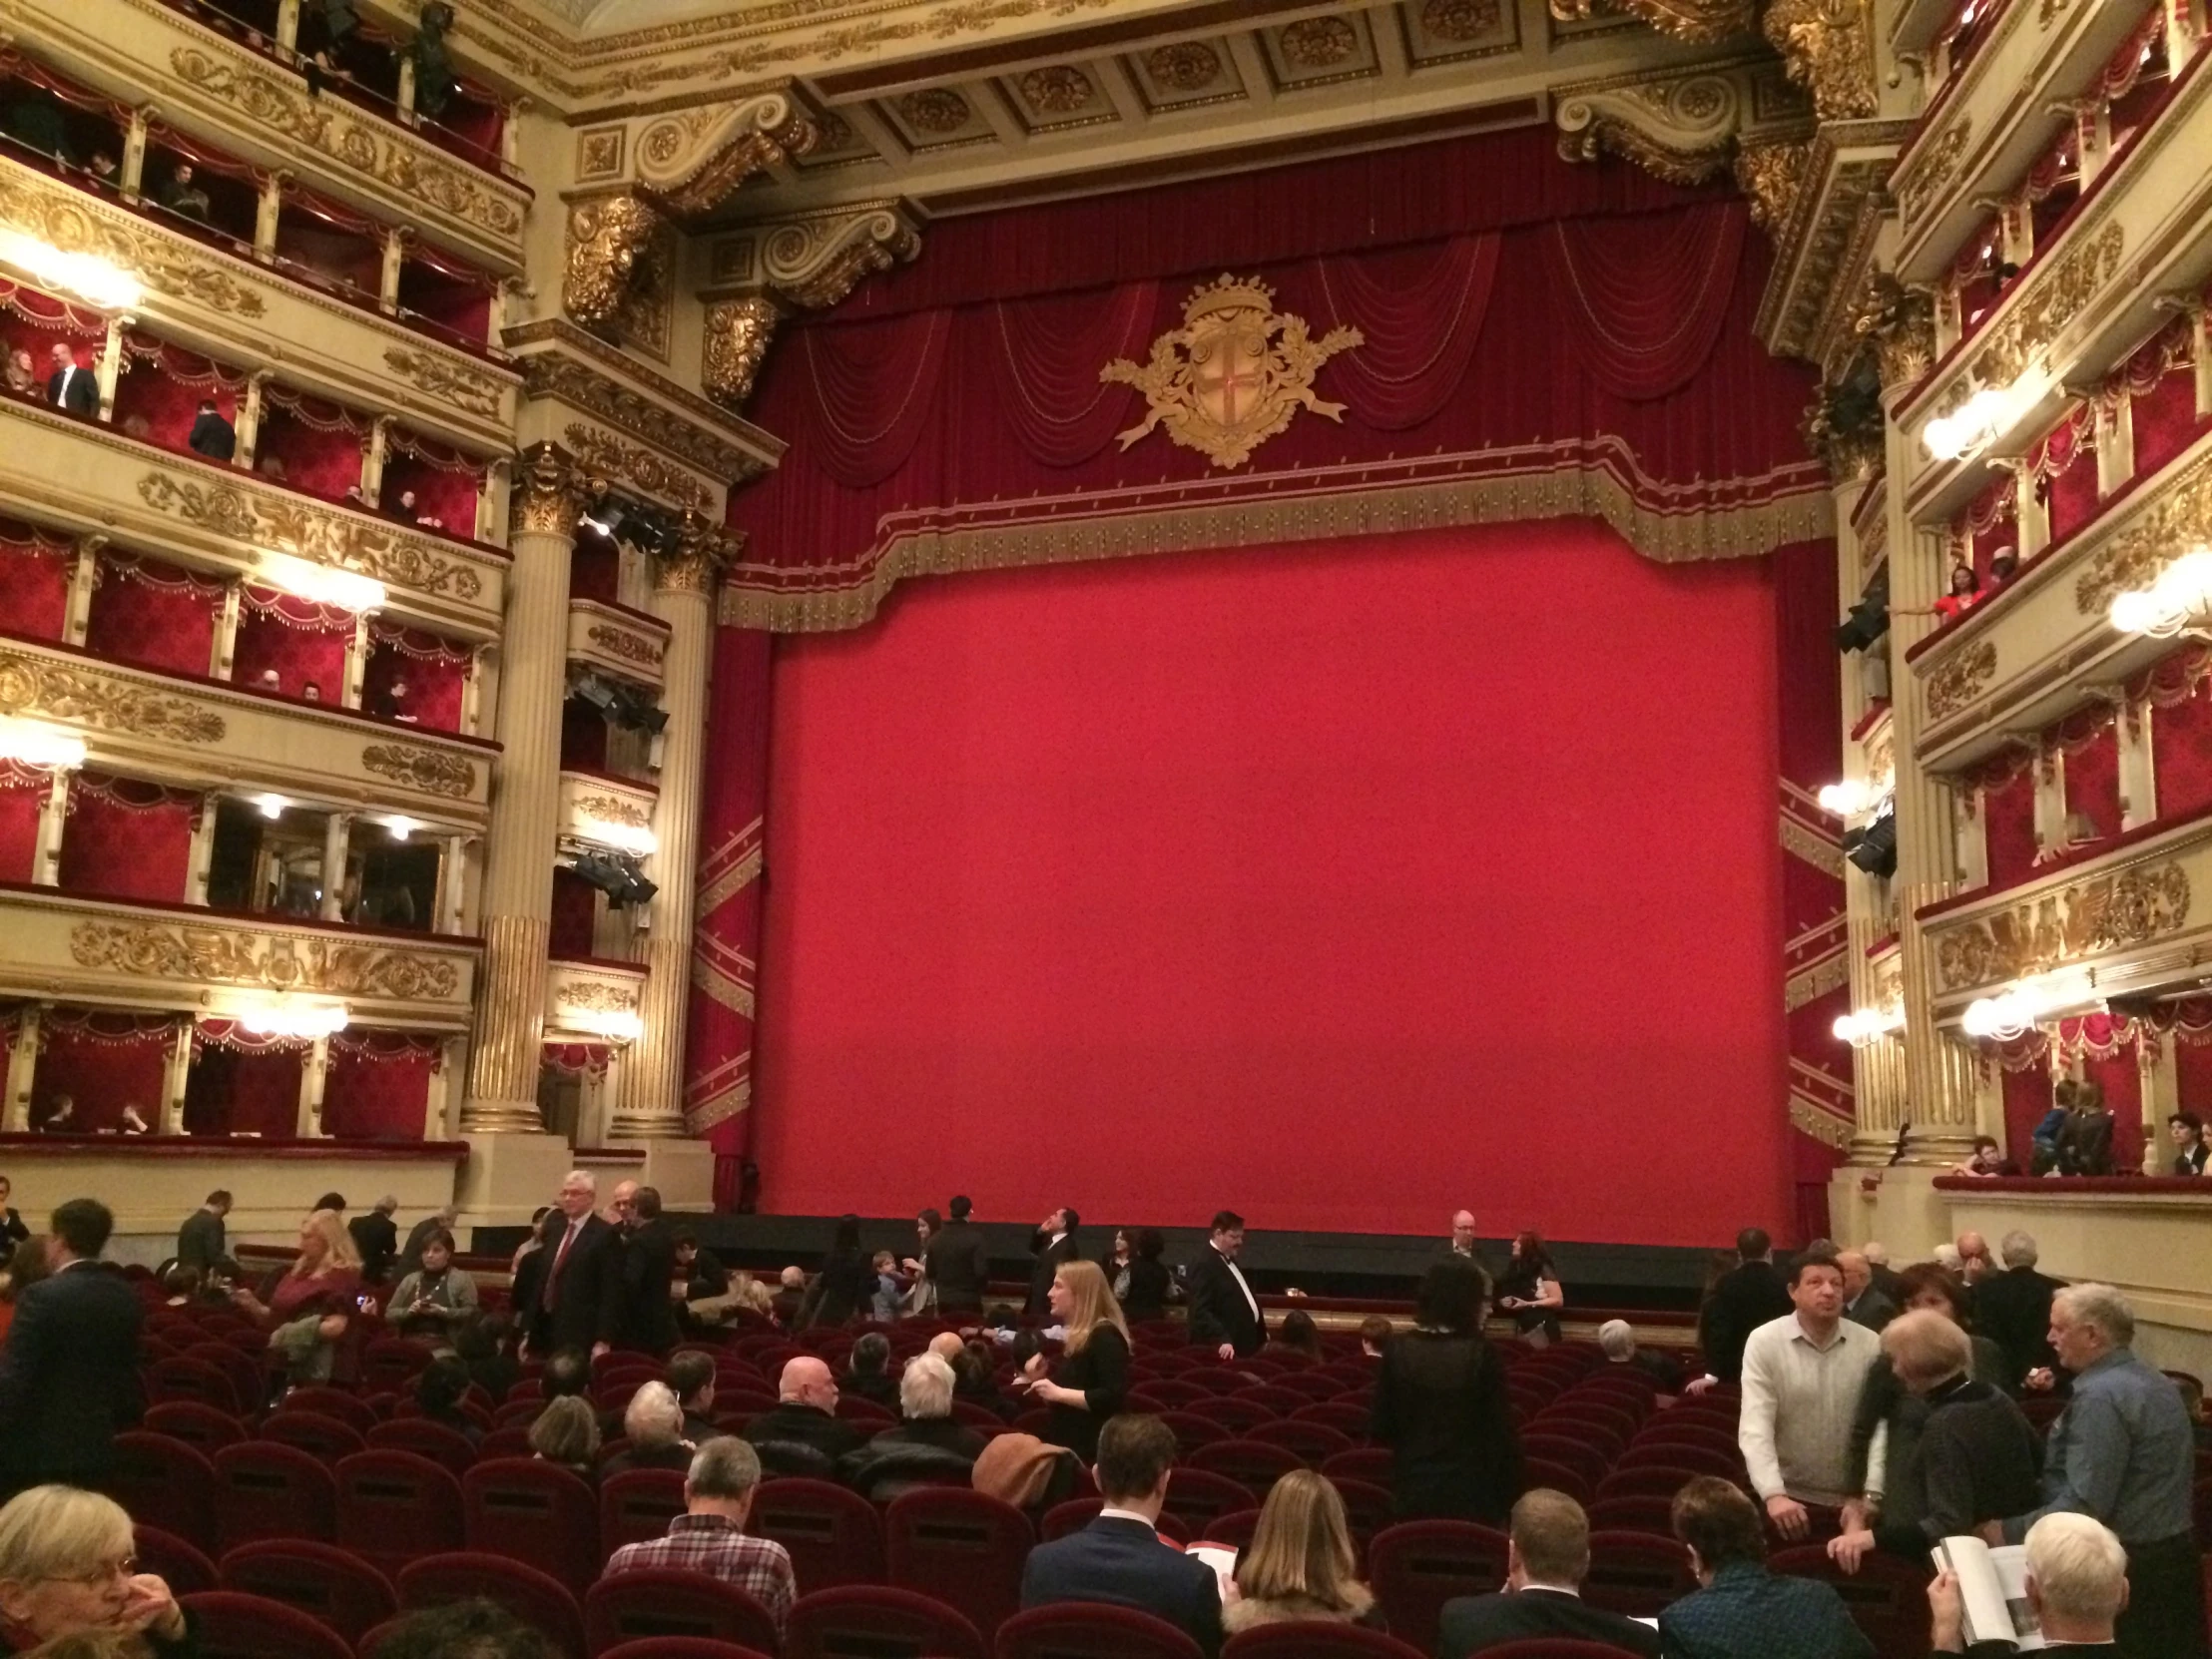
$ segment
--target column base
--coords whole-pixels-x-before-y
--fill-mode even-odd
[[[458,1188],[459,1226],[466,1228],[527,1226],[535,1209],[555,1203],[562,1179],[573,1165],[573,1153],[566,1138],[542,1133],[482,1133],[472,1124],[463,1131],[471,1151]]]
[[[716,1156],[712,1146],[704,1140],[682,1137],[680,1132],[675,1136],[647,1139],[627,1121],[617,1125],[613,1144],[626,1149],[643,1148],[646,1162],[635,1178],[659,1191],[665,1211],[703,1211],[712,1210]]]
[[[625,1146],[665,1139],[677,1139],[687,1136],[687,1125],[680,1112],[651,1112],[626,1110],[618,1106],[610,1115],[607,1128],[609,1144]]]
[[[516,1101],[468,1097],[462,1101],[459,1129],[463,1135],[515,1133],[522,1134],[542,1134],[545,1128],[542,1113],[536,1100]]]

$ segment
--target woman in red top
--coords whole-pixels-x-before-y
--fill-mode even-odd
[[[1949,592],[1938,598],[1929,612],[1907,612],[1902,614],[1933,614],[1944,623],[1949,623],[1983,598],[1974,569],[1962,563],[1950,571]]]
[[[242,1288],[233,1293],[233,1301],[271,1331],[274,1345],[286,1356],[291,1382],[352,1382],[354,1338],[361,1285],[358,1256],[336,1210],[316,1210],[303,1221],[299,1234],[299,1256],[275,1282],[267,1301]],[[311,1331],[303,1322],[314,1319]]]

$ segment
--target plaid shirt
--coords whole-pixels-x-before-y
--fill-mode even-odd
[[[785,1630],[797,1592],[793,1565],[787,1549],[776,1541],[745,1535],[735,1523],[721,1516],[688,1514],[675,1517],[665,1538],[625,1545],[616,1551],[605,1570],[608,1576],[635,1570],[670,1569],[700,1572],[720,1579],[754,1596],[771,1616],[780,1634]]]

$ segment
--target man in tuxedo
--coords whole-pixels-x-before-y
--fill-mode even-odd
[[[1020,1586],[1022,1609],[1064,1602],[1106,1603],[1153,1614],[1189,1634],[1208,1656],[1217,1653],[1222,1641],[1221,1593],[1217,1574],[1206,1563],[1161,1540],[1156,1530],[1177,1448],[1173,1431],[1155,1415],[1126,1413],[1109,1418],[1100,1432],[1095,1477],[1105,1503],[1084,1529],[1030,1550]]]
[[[226,1218],[233,1205],[232,1194],[226,1190],[216,1190],[180,1227],[175,1255],[177,1266],[196,1268],[205,1273],[227,1257]]]
[[[77,365],[73,351],[66,342],[56,341],[51,348],[50,357],[52,369],[47,384],[47,402],[66,413],[84,418],[91,418],[97,414],[99,399],[97,375]]]
[[[122,1276],[98,1260],[114,1228],[109,1208],[91,1199],[76,1199],[54,1210],[45,1247],[50,1274],[21,1291],[6,1345],[0,1353],[0,1499],[48,1481],[97,1488],[114,1468],[116,1434],[139,1421],[145,1407],[137,1364],[142,1314],[138,1298]]]
[[[2063,1512],[2044,1516],[2023,1540],[2026,1553],[2025,1598],[2048,1648],[2100,1648],[2116,1652],[2115,1623],[2128,1598],[2127,1555],[2114,1534],[2089,1516]],[[1928,1589],[1932,1612],[1932,1654],[1965,1654],[1974,1659],[2011,1659],[2018,1647],[2008,1638],[1965,1642],[1963,1598],[1956,1577],[1947,1571],[1939,1574]]]
[[[1706,1360],[1707,1378],[1690,1382],[1688,1391],[1698,1393],[1715,1382],[1741,1382],[1744,1346],[1752,1332],[1771,1321],[1788,1317],[1794,1309],[1788,1290],[1773,1261],[1771,1240],[1764,1230],[1754,1227],[1740,1231],[1737,1240],[1739,1265],[1721,1278],[1708,1296],[1700,1316],[1699,1341]]]
[[[188,437],[188,448],[203,457],[220,462],[232,462],[236,452],[236,433],[234,425],[220,413],[216,400],[206,397],[201,401]]]
[[[926,1277],[935,1290],[938,1314],[948,1319],[961,1315],[979,1315],[988,1278],[988,1255],[980,1230],[971,1222],[971,1200],[958,1194],[948,1202],[948,1221],[932,1236],[923,1253]]]
[[[543,1268],[534,1277],[528,1315],[530,1349],[547,1356],[559,1349],[588,1350],[593,1356],[607,1352],[619,1331],[619,1285],[614,1274],[620,1258],[617,1231],[594,1212],[597,1193],[596,1180],[588,1171],[574,1170],[563,1179],[557,1208],[546,1218],[541,1234]]]
[[[621,1256],[623,1341],[656,1356],[666,1355],[680,1337],[671,1290],[676,1271],[675,1228],[661,1214],[661,1197],[656,1188],[640,1185],[633,1196],[630,1223]]]
[[[1995,1381],[2008,1391],[2018,1393],[2030,1372],[2050,1372],[2056,1356],[2048,1341],[2051,1303],[2060,1283],[2037,1272],[2038,1251],[2034,1238],[2021,1230],[2006,1233],[1998,1244],[2003,1270],[1985,1276],[1972,1288],[1972,1309],[1975,1332],[1995,1342],[2005,1357],[2005,1376]]]
[[[1589,1522],[1580,1504],[1563,1492],[1537,1487],[1522,1495],[1511,1510],[1507,1576],[1504,1592],[1452,1598],[1441,1607],[1438,1659],[1468,1659],[1507,1643],[1548,1639],[1600,1643],[1657,1659],[1661,1646],[1655,1630],[1630,1618],[1583,1603],[1579,1586],[1590,1565]]]
[[[1213,1347],[1224,1361],[1256,1354],[1265,1342],[1265,1327],[1257,1301],[1237,1262],[1244,1239],[1244,1219],[1233,1211],[1218,1211],[1211,1222],[1209,1244],[1189,1270],[1189,1338],[1193,1344]]]
[[[1033,1235],[1030,1246],[1034,1259],[1025,1315],[1041,1321],[1049,1317],[1049,1292],[1058,1268],[1065,1263],[1082,1259],[1075,1235],[1079,1222],[1078,1213],[1071,1207],[1062,1207],[1052,1212]]]

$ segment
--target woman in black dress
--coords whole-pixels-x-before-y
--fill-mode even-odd
[[[1523,1231],[1514,1239],[1508,1264],[1497,1285],[1497,1308],[1512,1316],[1517,1331],[1534,1346],[1546,1346],[1562,1339],[1559,1311],[1564,1302],[1563,1290],[1549,1252],[1537,1232]]]
[[[868,1308],[878,1284],[871,1258],[862,1252],[859,1241],[859,1218],[852,1213],[838,1218],[832,1243],[811,1294],[812,1312],[802,1325],[843,1325]]]
[[[1051,1420],[1043,1438],[1076,1452],[1085,1464],[1096,1462],[1098,1435],[1105,1420],[1121,1410],[1128,1387],[1130,1344],[1126,1323],[1100,1266],[1076,1260],[1058,1267],[1047,1298],[1051,1315],[1065,1330],[1061,1362],[1048,1378],[1043,1355],[1033,1356],[1023,1371],[1030,1398],[1050,1406]]]
[[[1503,1363],[1480,1333],[1486,1286],[1481,1270],[1460,1258],[1434,1262],[1421,1282],[1414,1330],[1387,1341],[1379,1371],[1373,1413],[1373,1437],[1391,1448],[1394,1510],[1400,1518],[1449,1517],[1501,1523],[1522,1489],[1521,1453],[1510,1413]]]

